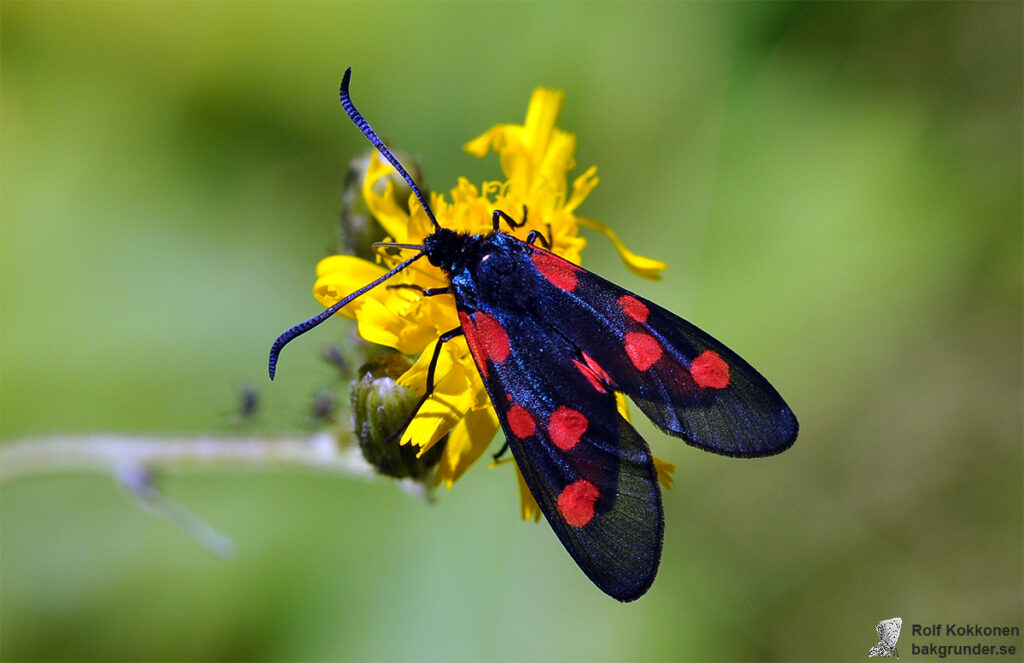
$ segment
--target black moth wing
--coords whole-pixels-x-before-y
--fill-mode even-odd
[[[579,367],[583,359],[579,348],[558,329],[534,314],[532,304],[545,305],[533,299],[542,278],[529,262],[528,245],[504,235],[492,234],[493,242],[486,245],[466,269],[450,276],[465,336],[521,473],[552,528],[580,568],[601,590],[623,602],[636,599],[648,590],[656,575],[662,547],[663,511],[652,457],[645,441],[618,412],[614,392],[589,378]]]
[[[782,452],[794,443],[799,428],[794,414],[775,389],[759,372],[719,341],[673,313],[559,257],[532,246],[532,262],[547,278],[540,288],[544,300],[554,304],[536,307],[535,313],[549,325],[557,325],[571,343],[587,355],[595,373],[629,396],[650,419],[666,432],[701,448],[725,455],[751,457],[772,455]]]

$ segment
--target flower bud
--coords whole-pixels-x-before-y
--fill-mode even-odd
[[[422,398],[414,391],[395,382],[413,363],[405,356],[395,352],[370,360],[360,368],[359,377],[353,381],[350,389],[355,432],[364,458],[382,474],[398,478],[423,479],[439,461],[446,439],[442,439],[421,456],[417,457],[419,446],[399,444],[402,431],[411,419]]]

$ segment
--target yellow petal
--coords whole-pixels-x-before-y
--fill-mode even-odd
[[[528,185],[542,173],[546,159],[552,159],[551,172],[555,173],[554,162],[570,162],[575,148],[575,136],[559,131],[555,126],[561,111],[564,95],[561,91],[538,88],[532,94],[523,125],[504,124],[496,125],[480,136],[463,145],[465,150],[477,156],[484,156],[489,148],[498,153],[504,175],[509,182]],[[560,176],[564,180],[564,171],[568,169],[563,166]],[[564,155],[568,149],[568,159]]]
[[[525,133],[523,140],[535,163],[540,163],[547,148],[562,108],[564,97],[564,91],[536,88],[531,96],[524,125]]]
[[[419,409],[403,435],[400,444],[414,444],[420,447],[420,456],[431,448],[435,443],[451,431],[473,406],[472,394],[470,390],[456,386],[460,377],[451,372],[445,379],[435,385],[435,390]]]
[[[451,298],[444,296],[436,296],[428,297],[407,289],[391,290],[391,298],[400,299],[402,295],[407,296],[414,295],[411,299],[407,300],[404,308],[394,301],[389,300],[389,305],[397,306],[404,316],[415,321],[422,326],[432,328],[436,336],[459,326],[458,314]],[[423,287],[441,287],[447,285],[446,281],[432,285],[425,279],[417,279]]]
[[[627,422],[631,422],[628,405],[628,400],[624,393],[616,391],[615,394],[617,409],[619,413]]]
[[[420,242],[433,231],[433,223],[427,215],[415,194],[410,192],[407,204],[412,211],[410,220],[406,229],[406,242],[416,243]],[[431,205],[432,209],[437,206],[438,197],[431,194],[433,202]]]
[[[541,512],[537,503],[526,483],[517,465],[513,463],[518,481],[521,503],[521,516],[523,520],[533,520],[536,522],[540,520]]]
[[[431,395],[423,404],[402,436],[401,444],[415,444],[421,447],[421,455],[446,434],[474,407],[478,405],[475,384],[470,380],[477,370],[471,361],[453,354],[453,350],[459,351],[457,340],[462,340],[462,345],[468,354],[464,339],[457,339],[443,345],[439,356],[434,377],[434,389]],[[397,382],[416,389],[422,393],[425,389],[425,376],[437,339],[435,343],[428,346],[414,365]]]
[[[437,344],[440,340],[436,337],[427,345],[414,363],[403,375],[398,378],[397,383],[422,393],[426,391],[426,379],[430,363]],[[444,344],[441,350],[435,368],[435,383],[452,371],[459,362],[463,360],[463,356],[468,354],[468,347],[463,336]]]
[[[476,138],[466,143],[462,148],[467,152],[475,156],[480,157],[485,156],[498,136],[502,135],[508,125],[496,125]]]
[[[502,146],[499,151],[499,158],[501,169],[509,184],[510,188],[520,195],[525,194],[534,178],[536,167],[535,160],[524,141],[522,127],[509,126],[502,137],[507,144]],[[495,150],[499,149],[496,141]]]
[[[452,430],[437,469],[437,483],[444,482],[447,489],[486,451],[499,427],[499,423],[492,407],[488,403],[483,407],[471,409],[457,426]]]
[[[335,255],[321,260],[316,269],[318,276],[313,289],[314,296],[324,307],[328,308],[355,291],[383,275],[387,271],[380,266],[355,256]],[[357,317],[357,313],[366,302],[372,299],[379,299],[386,295],[386,291],[381,285],[357,298],[340,310],[339,314],[351,317]]]
[[[673,473],[677,470],[674,464],[662,460],[653,456],[653,460],[657,475],[658,482],[666,489],[671,489],[674,479]]]
[[[604,234],[612,241],[626,265],[635,273],[646,278],[655,279],[660,279],[660,273],[666,268],[666,263],[662,261],[640,256],[628,250],[615,233],[605,225],[592,219],[581,217],[576,217],[580,224],[597,230]]]
[[[564,208],[566,212],[571,212],[578,208],[597,184],[599,183],[599,179],[597,175],[597,168],[592,166],[574,180],[573,185],[573,191],[571,196]]]
[[[376,299],[369,299],[361,304],[357,318],[359,335],[365,340],[396,349],[400,339],[400,332],[405,322],[390,309]]]
[[[560,207],[565,203],[567,173],[575,167],[574,155],[576,147],[576,138],[573,134],[554,129],[551,133],[546,147],[543,153],[533,155],[536,170],[532,175],[535,180],[535,184],[544,184],[555,198],[553,206]]]
[[[388,179],[385,186],[385,192],[381,195],[376,194],[374,188],[378,181],[384,178],[388,178],[394,171],[393,166],[381,159],[376,153],[371,159],[363,181],[362,194],[369,210],[389,235],[397,242],[409,242],[408,232],[410,221],[409,214],[399,205],[395,197],[393,182]],[[418,241],[418,237],[412,241]]]
[[[437,338],[436,329],[431,325],[420,324],[420,320],[400,315],[393,306],[389,306],[376,299],[367,299],[357,311],[358,330],[361,337],[370,342],[393,348],[405,354],[415,354],[420,352],[433,340]]]
[[[387,271],[379,265],[357,257],[348,255],[333,255],[319,261],[316,267],[317,278],[333,274],[338,274],[342,277],[350,279],[354,285],[353,290],[383,275]]]
[[[674,479],[672,475],[676,469],[675,465],[652,456],[657,476],[658,482],[667,489],[670,489]],[[631,421],[628,405],[628,399],[623,392],[615,392],[617,410],[620,414],[627,422]]]

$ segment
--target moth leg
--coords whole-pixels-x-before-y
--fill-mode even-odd
[[[457,327],[446,332],[440,335],[434,349],[428,368],[425,386],[425,392],[418,402],[408,418],[402,426],[394,431],[386,441],[391,442],[407,429],[412,422],[419,410],[428,399],[432,393],[434,388],[434,381],[436,368],[442,347],[445,343],[463,334],[462,327]]]
[[[417,411],[432,393],[434,386],[434,379],[436,367],[443,344],[463,334],[463,329],[460,327],[456,327],[440,335],[436,345],[428,368],[426,382],[426,391],[417,409]]]
[[[527,207],[523,204],[523,218],[521,222],[516,222],[511,216],[500,210],[494,210],[492,214],[492,224],[493,230],[497,231],[499,228],[500,220],[505,220],[513,230],[517,228],[521,227],[527,223]]]
[[[509,447],[509,443],[507,439],[506,439],[503,445],[499,450],[499,451],[492,455],[492,457],[495,462],[499,461],[502,456],[508,451]]]
[[[543,234],[535,230],[531,230],[527,238],[527,243],[530,245],[534,245],[537,240],[539,239],[545,249],[550,250],[553,243],[553,232],[551,223],[546,223],[547,233],[546,239]],[[524,223],[525,221],[525,206],[524,208]]]
[[[527,238],[527,243],[532,246],[538,239],[546,250],[550,250],[551,244],[548,238],[544,237],[544,235],[536,230],[531,230]],[[550,223],[549,225],[549,234],[550,232]]]

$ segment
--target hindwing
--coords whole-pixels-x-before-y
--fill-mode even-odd
[[[582,360],[579,351],[562,336],[532,316],[503,315],[462,309],[460,313],[463,329],[515,459],[530,490],[558,538],[588,577],[605,592],[622,601],[634,600],[648,590],[656,574],[662,546],[663,520],[661,499],[652,458],[645,442],[617,410],[613,391],[588,380],[575,365]]]

